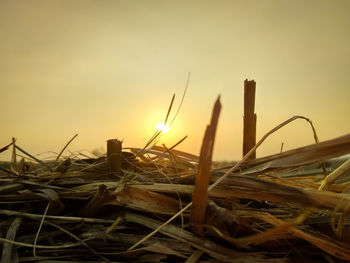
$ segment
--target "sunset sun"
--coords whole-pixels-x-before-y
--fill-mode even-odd
[[[165,125],[164,121],[159,122],[156,126],[156,128],[159,132],[160,130],[162,134],[163,132],[163,134],[168,132],[170,127],[169,126],[167,122]]]

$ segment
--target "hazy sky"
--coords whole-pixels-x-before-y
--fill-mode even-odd
[[[124,139],[124,146],[142,147],[154,131],[157,123],[164,119],[172,94],[176,92],[175,109],[179,104],[189,71],[191,74],[189,88],[179,115],[163,141],[169,146],[188,134],[187,140],[178,148],[198,155],[205,127],[209,121],[213,104],[219,93],[223,107],[219,123],[214,158],[220,160],[240,159],[242,148],[243,83],[246,78],[257,80],[256,111],[258,116],[257,137],[259,138],[276,125],[294,115],[303,115],[313,120],[321,141],[349,133],[350,67],[350,1],[331,0],[327,1],[319,0],[192,1],[166,0],[112,1],[64,0],[20,1],[0,0],[0,148],[8,143],[14,135],[18,140],[18,144],[33,154],[48,151],[59,151],[75,133],[80,133],[70,147],[70,151],[105,147],[106,140],[112,138]],[[313,143],[312,133],[306,122],[299,120],[268,139],[258,152],[258,156],[279,152],[282,141],[288,149]],[[0,159],[7,158],[8,154],[1,153]]]

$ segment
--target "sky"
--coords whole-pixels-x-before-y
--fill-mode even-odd
[[[243,85],[245,79],[254,79],[256,84],[257,140],[278,124],[295,115],[301,115],[312,119],[321,142],[350,132],[349,112],[350,86],[348,80],[350,73],[350,0],[247,0],[217,1],[147,0],[132,1],[106,0],[101,1],[81,0],[0,0],[0,147],[6,146],[16,136],[18,145],[34,155],[46,152],[59,152],[74,134],[80,133],[69,147],[69,151],[104,151],[107,139],[122,138],[124,147],[143,147],[154,132],[158,122],[164,120],[172,95],[176,94],[171,120],[179,106],[189,72],[190,78],[188,89],[181,108],[169,132],[162,137],[160,143],[170,146],[188,134],[188,138],[177,149],[199,155],[202,138],[216,98],[220,93],[222,107],[214,150],[214,160],[236,160],[242,157]],[[313,143],[312,131],[305,121],[297,120],[271,136],[257,151],[257,157],[279,152],[282,141],[286,150]],[[0,159],[8,159],[10,152],[0,153]]]

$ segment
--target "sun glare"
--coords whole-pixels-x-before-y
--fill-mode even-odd
[[[164,124],[164,121],[159,122],[156,126],[156,129],[162,133],[164,134],[164,133],[168,132],[170,127],[169,127],[168,123]]]

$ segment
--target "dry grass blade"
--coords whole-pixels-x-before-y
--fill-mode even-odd
[[[204,252],[201,250],[197,250],[189,257],[188,258],[185,262],[186,263],[194,263],[198,262],[199,258],[203,255]]]
[[[13,254],[13,246],[14,244],[9,242],[5,242],[2,249],[2,258],[1,262],[4,263],[11,263],[14,261]],[[18,217],[14,219],[9,228],[6,235],[6,240],[8,240],[12,241],[15,239],[17,231],[20,226],[22,222],[22,218]]]
[[[237,252],[226,248],[218,244],[208,240],[200,238],[189,232],[170,224],[169,224],[158,230],[162,233],[166,235],[174,238],[183,242],[187,243],[196,248],[204,251],[212,256],[212,257],[225,262],[252,262],[253,258],[255,261],[253,262],[265,262],[264,256],[252,253],[253,254]],[[158,229],[161,224],[161,222],[143,216],[130,213],[125,214],[125,220],[147,226],[148,227],[154,229]],[[232,260],[235,259],[235,261]]]
[[[9,147],[13,144],[13,140],[11,143],[1,148],[0,149],[0,153],[1,153],[9,149]]]
[[[114,197],[104,202],[103,205],[115,205],[127,207],[134,209],[143,211],[147,211],[153,213],[168,215],[172,214],[179,210],[179,202],[174,198],[166,196],[165,195],[149,191],[128,186],[126,186],[119,192],[113,195]]]
[[[150,144],[151,146],[151,143],[155,141],[162,132],[160,129],[158,132],[157,130],[154,134],[144,147],[143,150],[145,150]],[[164,123],[164,125],[166,125],[168,120],[169,115],[171,111],[173,103],[175,98],[175,94],[173,94],[173,96],[167,112],[166,117]]]
[[[156,140],[161,133],[163,131],[157,130],[152,136],[147,143],[143,148],[144,151],[151,143],[152,143]]]
[[[169,148],[169,150],[178,156],[186,158],[194,162],[198,162],[199,158],[199,156],[185,152],[172,149],[175,147],[173,147]],[[154,146],[153,145],[152,150],[164,152],[165,151],[164,147],[158,146]]]
[[[264,181],[259,179],[240,176],[236,176],[224,180],[223,184],[214,189],[209,192],[209,196],[231,200],[236,198],[283,203],[292,203],[297,204],[303,207],[313,207],[321,209],[337,210],[349,214],[350,210],[349,204],[350,200],[348,196],[330,192],[322,192],[314,190],[308,190]],[[177,193],[189,195],[193,192],[194,186],[190,185],[163,184],[145,185],[138,184],[133,186],[139,188],[147,190],[165,193]]]
[[[191,75],[189,71],[186,83],[183,94],[181,100],[181,101],[177,110],[171,122],[170,123],[170,127],[176,118],[180,110],[183,103],[184,99],[185,98],[189,83],[190,79],[190,75]]]
[[[58,225],[51,222],[45,221],[45,223],[51,225],[72,237],[79,242],[84,246],[91,252],[96,255],[96,256],[100,258],[105,262],[111,263],[111,261],[106,258],[98,253],[93,249],[84,241],[82,240],[72,233],[63,228]]]
[[[240,167],[243,163],[247,161],[250,157],[256,150],[267,138],[268,137],[275,132],[288,124],[293,121],[299,119],[306,119],[305,117],[301,116],[294,116],[283,122],[274,128],[264,135],[252,149],[237,163],[213,184],[208,188],[209,192],[211,190],[220,183],[226,178]]]
[[[17,145],[15,145],[16,150],[17,149],[28,156],[29,157],[31,158],[43,166],[44,166],[50,170],[51,172],[52,170],[50,166],[49,166],[44,162],[35,157],[27,152]]]
[[[46,249],[50,249],[54,250],[58,249],[75,247],[77,246],[81,246],[81,243],[74,243],[70,244],[56,245],[50,246],[40,245],[36,245],[37,248]],[[20,242],[15,241],[0,237],[0,242],[3,243],[10,243],[10,244],[18,246],[23,247],[33,248],[33,245],[31,244]]]
[[[276,218],[270,214],[264,213],[259,213],[258,216],[262,219],[276,226],[283,226],[287,224],[288,232],[297,237],[305,240],[309,242],[317,247],[338,258],[345,260],[350,261],[350,247],[344,244],[324,235],[322,236],[317,236],[314,234],[308,233],[298,228],[292,224],[287,223],[281,220]]]
[[[36,247],[38,238],[44,221],[45,217],[50,206],[51,202],[49,201],[47,205],[41,220],[40,223],[39,227],[34,240],[33,249],[33,256],[36,257],[37,257],[36,252]]]
[[[173,104],[175,98],[175,94],[174,93],[168,110],[164,123],[164,125],[167,124],[168,120],[168,118],[170,114]]]
[[[287,151],[282,153],[260,158],[252,161],[247,162],[244,168],[249,168],[248,172],[249,171],[254,172],[260,172],[268,169],[281,168],[285,168],[296,167],[305,165],[344,155],[350,153],[350,134],[322,142]]]
[[[63,148],[58,155],[56,159],[57,162],[64,151],[69,145],[78,135],[79,134],[75,134],[67,143]]]
[[[2,167],[0,167],[0,170],[8,174],[10,174],[14,176],[18,176],[19,175],[9,170]]]
[[[113,220],[106,219],[92,218],[82,217],[62,216],[58,216],[46,215],[46,219],[60,220],[69,222],[84,223],[94,223],[109,224],[113,223]],[[30,213],[14,211],[9,210],[1,209],[0,214],[8,216],[18,216],[32,219],[36,220],[40,220],[42,219],[42,215]]]
[[[319,188],[319,190],[328,190],[333,183],[341,176],[350,170],[350,159],[349,159],[340,166],[325,178]]]

